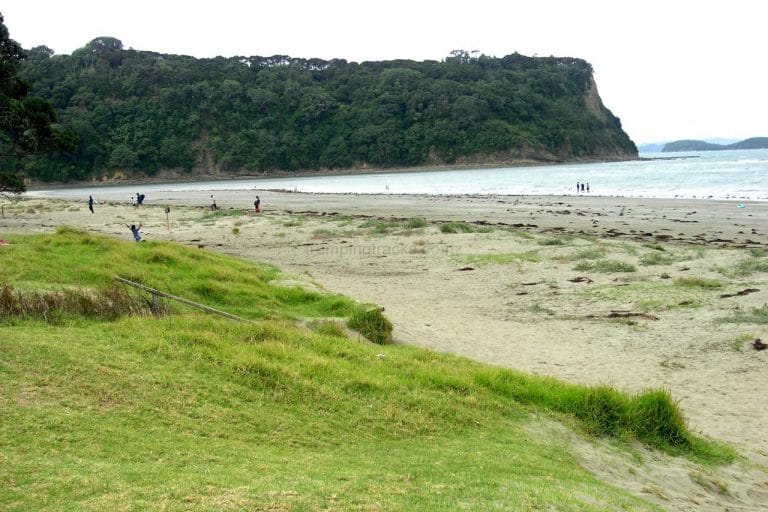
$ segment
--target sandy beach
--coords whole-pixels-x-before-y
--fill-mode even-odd
[[[747,459],[749,472],[717,475],[728,484],[730,496],[719,501],[704,489],[673,484],[675,477],[660,470],[657,476],[637,477],[640,495],[658,488],[659,502],[678,510],[760,510],[768,500],[768,436],[768,396],[763,389],[768,363],[768,351],[753,348],[768,341],[765,307],[768,302],[768,202],[751,202],[576,196],[549,197],[503,196],[320,195],[257,190],[251,191],[215,191],[219,212],[209,211],[209,193],[174,192],[148,198],[144,207],[133,208],[125,197],[100,196],[93,215],[88,210],[86,197],[67,200],[32,198],[13,204],[6,202],[0,224],[0,239],[14,233],[45,232],[64,224],[131,240],[126,224],[142,222],[146,240],[172,240],[205,250],[213,250],[275,264],[299,283],[380,305],[394,325],[397,342],[465,356],[483,362],[579,383],[607,384],[632,393],[649,387],[668,389],[679,403],[693,432],[732,443]],[[629,485],[626,474],[615,474],[592,459],[596,471]],[[262,200],[262,214],[249,213],[257,193]]]

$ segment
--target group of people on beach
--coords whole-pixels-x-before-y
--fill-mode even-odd
[[[146,196],[144,194],[140,193],[137,192],[135,196],[132,196],[131,200],[132,202],[132,206],[137,207],[141,206],[142,205],[144,201]]]
[[[261,202],[259,196],[256,196],[256,198],[254,202],[254,211],[255,213],[259,213],[261,212],[260,205]],[[216,202],[215,197],[212,193],[210,197],[211,201],[211,207],[210,205],[211,210],[215,211],[219,209],[219,207]]]
[[[137,243],[143,241],[141,230],[143,224],[141,221],[138,226],[134,224],[124,224],[131,232],[134,239]],[[136,193],[136,195],[131,197],[131,202],[133,207],[137,208],[143,204],[146,196],[140,193]],[[97,203],[93,196],[89,194],[88,203],[88,209],[93,215],[95,212],[94,207]],[[254,213],[261,213],[261,201],[258,195],[254,202]],[[214,195],[211,193],[211,210],[218,210],[219,208],[216,203]],[[165,211],[167,215],[170,211],[170,208],[166,207]]]
[[[577,194],[582,193],[589,193],[590,191],[590,187],[589,183],[580,182],[576,182],[576,190]]]

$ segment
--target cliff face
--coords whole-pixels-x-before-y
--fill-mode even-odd
[[[637,157],[637,150],[617,119],[601,102],[590,65],[581,59],[528,57],[517,54],[496,58],[456,52],[441,62],[392,61],[355,63],[341,60],[295,59],[286,56],[201,59],[123,49],[119,40],[101,37],[70,56],[58,56],[39,48],[31,51],[23,72],[36,94],[52,100],[63,122],[77,131],[81,141],[76,154],[36,160],[27,172],[38,179],[81,179],[115,174],[151,176],[171,172],[191,174],[288,173],[298,171],[484,164],[493,165],[532,161],[572,161],[629,159]]]
[[[588,111],[604,124],[603,130],[600,136],[605,142],[598,151],[598,156],[612,160],[625,160],[638,158],[638,151],[636,145],[622,129],[620,120],[615,116],[604,105],[598,92],[597,85],[593,77],[590,77],[589,85],[585,94],[585,105]]]

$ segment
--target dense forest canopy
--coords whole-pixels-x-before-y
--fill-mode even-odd
[[[65,151],[72,148],[76,140],[75,134],[57,127],[55,112],[50,102],[29,94],[30,85],[19,77],[20,66],[26,55],[20,45],[10,37],[9,32],[4,23],[4,17],[0,13],[0,195],[18,195],[26,189],[21,173],[26,160],[33,155],[48,151]]]
[[[201,59],[124,48],[118,39],[101,36],[70,55],[57,55],[44,45],[28,51],[20,73],[32,86],[33,93],[52,102],[62,122],[80,136],[76,152],[36,158],[28,163],[26,173],[41,180],[79,180],[119,173],[153,175],[160,171],[236,173],[294,172],[300,170],[403,167],[471,162],[502,163],[523,159],[554,161],[633,158],[638,154],[635,146],[597,95],[590,64],[577,58],[531,57],[515,54],[500,58],[472,55],[459,49],[440,62],[403,60],[359,63],[342,60],[300,59],[282,55]]]

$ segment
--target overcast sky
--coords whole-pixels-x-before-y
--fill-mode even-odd
[[[206,2],[166,0],[118,2],[74,0],[13,0],[0,8],[11,36],[27,49],[44,44],[60,54],[69,54],[100,35],[121,39],[125,48],[204,57],[222,56],[283,55],[308,58],[341,58],[352,61],[400,59],[441,60],[456,48],[499,57],[516,52],[526,55],[580,57],[592,64],[603,103],[621,119],[624,129],[636,143],[719,137],[737,139],[768,135],[768,63],[766,59],[765,23],[768,19],[768,1],[734,0],[727,2],[676,0],[490,0],[454,1],[387,0],[383,2],[360,0],[288,0],[260,1],[222,0]]]

